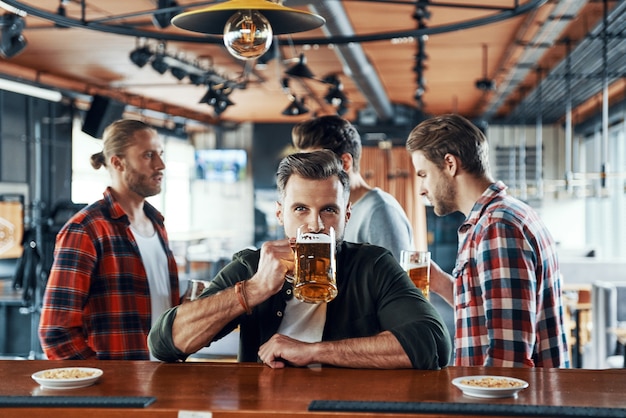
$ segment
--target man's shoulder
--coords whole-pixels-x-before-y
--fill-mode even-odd
[[[99,200],[84,207],[70,217],[64,225],[64,229],[79,227],[88,228],[94,225],[108,224],[111,222],[111,218],[109,214],[109,207],[104,200]]]
[[[370,213],[374,210],[381,212],[386,212],[391,213],[396,212],[406,219],[406,213],[395,197],[389,193],[379,188],[374,188],[367,193],[361,200],[358,205],[353,207],[353,212],[356,212],[364,210],[369,213]]]
[[[495,199],[485,208],[484,215],[487,215],[493,219],[512,222],[517,224],[522,223],[529,219],[534,219],[538,218],[537,212],[528,204],[514,197],[507,195],[503,195]]]

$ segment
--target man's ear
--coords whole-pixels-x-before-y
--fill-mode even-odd
[[[278,201],[276,201],[276,209],[275,214],[278,221],[279,225],[283,226],[284,225],[283,214],[283,209],[282,204]]]
[[[353,163],[353,159],[351,154],[347,153],[343,153],[340,157],[343,167],[344,171],[348,173],[352,171]]]
[[[451,154],[446,154],[444,157],[444,171],[445,171],[452,177],[453,177],[459,173],[460,167],[460,163],[457,157]]]
[[[114,169],[118,171],[122,171],[123,167],[124,167],[122,159],[117,155],[113,155],[110,160],[110,164]]]

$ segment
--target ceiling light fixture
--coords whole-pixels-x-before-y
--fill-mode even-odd
[[[0,78],[0,90],[4,90],[12,92],[55,102],[60,102],[63,97],[59,91],[51,90],[39,87],[10,80]]]
[[[305,114],[309,112],[309,109],[305,106],[305,102],[304,98],[300,98],[300,99],[295,96],[290,96],[291,103],[283,110],[282,114],[286,116],[297,116]]]
[[[179,6],[175,0],[157,0],[157,11],[153,14],[152,19],[153,23],[157,28],[164,29],[170,26],[171,20],[175,15],[177,11],[171,11],[170,8],[176,8]]]
[[[27,44],[27,42],[22,33],[25,27],[25,22],[23,17],[11,13],[7,13],[0,17],[0,54],[6,58],[11,58],[23,51]]]
[[[152,68],[156,71],[161,74],[163,74],[168,71],[170,67],[169,66],[165,60],[165,55],[161,54],[157,54],[153,59],[151,63]]]
[[[224,44],[231,55],[239,59],[246,60],[255,59],[263,55],[270,47],[273,35],[277,35],[301,32],[311,30],[321,26],[325,23],[325,18],[309,12],[291,8],[282,5],[282,0],[230,0],[199,10],[181,13],[172,19],[172,24],[179,28],[196,32],[215,35],[223,35]]]
[[[171,74],[178,80],[182,80],[188,75],[186,70],[180,67],[171,67],[170,70]]]
[[[428,39],[428,35],[423,35],[418,37],[417,38],[417,51],[414,57],[415,59],[415,63],[413,70],[416,76],[416,82],[417,86],[413,97],[416,103],[417,108],[422,110],[425,106],[423,97],[426,91],[426,81],[424,76],[425,68],[426,68],[425,61],[428,60],[428,56],[425,51],[425,46]],[[416,4],[416,8],[412,16],[417,22],[417,27],[419,30],[423,30],[427,29],[426,20],[430,19],[431,14],[427,7],[429,4],[429,0],[421,0]]]
[[[147,46],[142,46],[144,47],[139,47],[134,50],[130,53],[130,59],[134,64],[140,68],[144,67],[151,59],[153,55],[151,51]]]
[[[496,85],[494,80],[488,78],[488,48],[487,44],[483,44],[483,78],[479,79],[475,83],[476,88],[483,91],[491,91],[496,90]]]
[[[330,104],[336,107],[340,106],[343,103],[347,103],[348,101],[347,96],[343,92],[343,85],[337,75],[333,74],[325,77],[321,80],[330,85],[329,89],[327,93],[324,97],[326,103]]]
[[[265,54],[261,55],[257,60],[255,64],[255,69],[265,69],[270,61],[274,59],[279,59],[280,53],[277,42],[273,41],[270,45],[269,49],[267,50]]]
[[[298,62],[284,72],[290,76],[304,78],[315,79],[314,73],[310,70],[306,64],[306,58],[304,54],[300,54]]]
[[[220,115],[230,106],[235,104],[230,100],[228,96],[232,91],[232,87],[228,87],[224,84],[217,84],[209,83],[207,91],[204,95],[199,102],[200,103],[208,104],[214,108],[214,112],[218,117]]]

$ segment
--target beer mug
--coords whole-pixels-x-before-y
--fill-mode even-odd
[[[336,251],[335,230],[331,227],[328,235],[323,233],[311,233],[305,225],[298,228],[294,251],[295,264],[293,276],[287,276],[287,280],[293,284],[294,297],[303,302],[312,303],[330,302],[337,296],[336,273]]]
[[[423,294],[428,300],[429,296],[430,274],[430,259],[431,253],[427,251],[423,251],[401,250],[401,261],[400,263],[403,268],[408,274],[415,286],[422,291]]]

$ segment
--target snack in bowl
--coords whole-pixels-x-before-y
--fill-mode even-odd
[[[55,369],[47,370],[41,373],[40,377],[47,379],[76,379],[94,376],[97,372],[94,370],[87,370],[76,368],[70,368],[66,369]]]
[[[102,375],[103,371],[97,368],[77,367],[69,367],[65,368],[60,368],[44,370],[34,373],[31,377],[44,388],[51,389],[71,389],[89,386],[95,383]]]
[[[471,376],[459,377],[452,380],[452,384],[461,390],[464,395],[475,397],[486,398],[516,397],[519,392],[530,385],[525,381],[517,378],[498,376],[486,376]]]
[[[524,382],[517,380],[512,380],[508,378],[489,377],[490,376],[476,379],[464,379],[459,382],[466,385],[481,387],[486,388],[514,388],[523,386]]]

